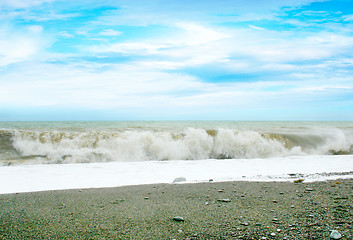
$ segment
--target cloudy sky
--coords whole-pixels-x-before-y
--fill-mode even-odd
[[[316,120],[353,120],[353,6],[351,0],[219,0],[74,0],[0,0],[0,120]]]

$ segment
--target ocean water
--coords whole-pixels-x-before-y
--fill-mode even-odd
[[[196,121],[164,122],[0,122],[0,193],[76,188],[117,186],[150,183],[172,182],[175,177],[186,177],[188,182],[207,181],[211,179],[218,181],[239,180],[287,180],[298,177],[314,180],[319,180],[338,177],[353,177],[353,122],[238,122],[224,121],[216,122]]]

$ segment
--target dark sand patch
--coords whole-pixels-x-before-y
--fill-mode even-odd
[[[353,239],[353,200],[353,179],[332,181],[307,183],[279,182],[230,182],[214,183],[145,185],[113,188],[54,191],[0,195],[0,239],[260,239],[266,237],[266,239],[329,239],[330,230],[337,230],[343,235],[342,239]],[[177,216],[181,216],[185,221],[176,221],[172,219]]]

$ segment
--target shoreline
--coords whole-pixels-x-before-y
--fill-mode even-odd
[[[352,219],[353,211],[353,179],[339,179],[321,182],[304,182],[300,183],[286,182],[249,182],[245,181],[227,182],[215,182],[184,184],[159,184],[126,186],[111,188],[96,188],[80,190],[63,190],[8,194],[0,194],[0,239],[23,239],[27,238],[46,239],[153,239],[281,239],[329,239],[331,230],[336,230],[342,235],[342,239],[353,239]],[[177,216],[183,217],[184,221],[176,221],[172,219]]]

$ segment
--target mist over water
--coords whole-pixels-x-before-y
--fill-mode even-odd
[[[24,164],[61,163],[119,162],[152,161],[185,160],[224,159],[244,159],[315,155],[349,155],[353,153],[353,122],[347,122],[11,122],[1,122],[0,127],[0,165]]]

